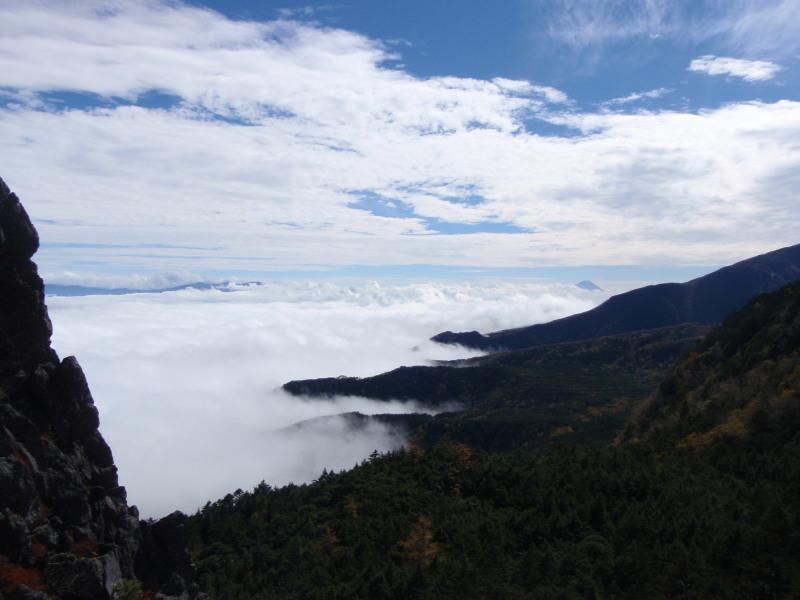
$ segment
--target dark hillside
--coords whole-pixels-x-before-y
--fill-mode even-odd
[[[750,302],[745,309],[729,317],[680,363],[660,386],[656,395],[639,408],[627,431],[627,436],[636,437],[659,431],[681,436],[684,443],[694,444],[707,442],[715,436],[726,435],[746,436],[755,428],[776,428],[776,418],[797,423],[800,417],[800,282],[773,293],[757,297]]]
[[[589,311],[547,323],[496,332],[484,335],[474,331],[462,333],[445,332],[432,337],[434,341],[447,344],[457,344],[486,350],[513,349],[596,337],[631,331],[662,327],[689,322],[707,324],[717,323],[733,312],[743,307],[748,300],[757,295],[773,291],[800,278],[800,245],[795,245],[742,261],[686,283],[669,283],[645,287],[612,297],[599,306]]]
[[[354,395],[378,399],[413,399],[429,407],[442,407],[450,411],[419,424],[419,416],[414,416],[413,438],[421,445],[429,446],[439,440],[461,441],[490,451],[507,451],[534,444],[583,440],[608,441],[620,430],[634,403],[650,395],[675,362],[707,332],[707,326],[682,325],[673,327],[499,353],[480,358],[429,367],[403,367],[378,376],[366,378],[333,378],[290,382],[283,387],[292,394],[313,396]]]

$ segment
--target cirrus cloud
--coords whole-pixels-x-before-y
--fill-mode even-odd
[[[698,2],[694,0],[606,0],[599,2],[592,0],[557,0],[544,5],[548,33],[555,40],[576,50],[591,48],[597,50],[609,45],[636,39],[655,41],[671,40],[680,46],[698,42],[713,45],[727,52],[742,56],[778,59],[791,58],[800,48],[800,4],[795,0],[717,0],[713,2]]]

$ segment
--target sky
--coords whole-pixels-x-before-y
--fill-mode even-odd
[[[559,280],[685,280],[721,265],[798,241],[795,224],[800,221],[800,0],[551,0],[374,2],[209,1],[205,2],[5,0],[0,6],[0,175],[22,199],[43,239],[37,260],[48,281],[92,282],[211,279],[297,279],[330,276],[427,278],[531,277]]]
[[[296,422],[355,410],[367,414],[430,411],[414,402],[385,402],[351,397],[315,400],[299,399],[283,393],[279,387],[288,380],[319,377],[374,375],[398,366],[474,356],[478,353],[427,341],[429,337],[445,328],[493,330],[550,320],[590,308],[608,297],[604,292],[582,290],[573,285],[470,282],[395,284],[364,282],[356,285],[322,281],[284,281],[255,286],[233,286],[230,291],[188,289],[183,291],[119,296],[48,297],[48,308],[54,324],[53,347],[63,356],[75,354],[86,374],[100,414],[100,429],[111,448],[130,502],[137,505],[145,517],[158,517],[179,509],[189,513],[237,489],[251,489],[263,480],[272,485],[314,481],[324,469],[348,469],[375,451],[386,451],[405,444],[405,432],[378,425],[354,433],[339,418],[328,419],[311,428],[289,428]]]

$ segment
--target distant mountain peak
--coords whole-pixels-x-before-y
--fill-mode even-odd
[[[590,280],[584,280],[574,284],[579,288],[589,291],[603,291],[603,289],[596,284]]]
[[[216,282],[198,281],[169,287],[145,288],[108,287],[88,286],[73,284],[48,283],[45,287],[45,295],[50,296],[74,296],[107,295],[149,294],[180,291],[192,289],[197,290],[215,290],[223,292],[232,292],[238,287],[260,285],[260,283],[252,281],[235,283],[228,281]]]
[[[587,339],[627,332],[687,323],[715,324],[742,307],[754,296],[774,291],[789,283],[800,280],[800,243],[741,261],[685,283],[667,283],[643,287],[613,296],[598,306],[588,311],[546,323],[483,334],[476,331],[457,333],[448,330],[430,339],[443,344],[455,344],[483,350],[516,349],[548,344]]]

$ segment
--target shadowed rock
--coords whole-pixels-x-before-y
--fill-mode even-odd
[[[199,596],[183,541],[184,554],[175,551],[151,554],[150,529],[158,529],[160,538],[169,539],[175,516],[146,527],[139,521],[137,508],[128,506],[124,487],[119,486],[112,453],[98,430],[99,418],[86,379],[77,360],[73,356],[60,360],[50,345],[51,325],[45,304],[43,283],[31,258],[40,245],[37,233],[15,194],[0,179],[0,592],[7,598],[59,598],[103,600],[111,597],[114,586],[123,579],[141,579],[158,597],[195,598]]]

